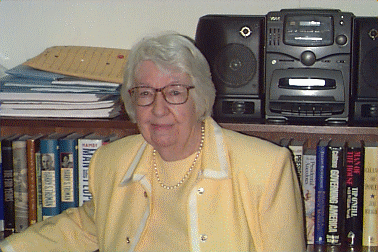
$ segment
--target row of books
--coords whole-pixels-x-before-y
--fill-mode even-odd
[[[31,225],[42,220],[58,214],[71,207],[80,206],[91,198],[88,188],[88,169],[90,160],[96,150],[102,145],[118,139],[116,135],[101,136],[94,133],[86,135],[78,133],[64,134],[55,133],[47,135],[14,135],[1,138],[0,173],[0,229],[6,237],[15,232],[21,232]]]
[[[112,118],[117,116],[121,113],[122,107],[120,100],[120,84],[116,83],[94,80],[66,75],[35,69],[29,66],[21,64],[11,69],[5,71],[5,76],[0,77],[0,117],[10,116],[23,117],[43,117],[78,118]]]
[[[318,245],[343,245],[359,247],[364,246],[378,246],[378,197],[378,143],[374,142],[325,140],[320,140],[315,148],[307,147],[306,140],[282,139],[279,144],[287,147],[291,150],[303,192],[306,226],[307,243]]]

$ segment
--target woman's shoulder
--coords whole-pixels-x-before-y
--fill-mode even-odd
[[[114,141],[106,144],[100,147],[98,150],[99,153],[106,155],[116,156],[118,154],[131,153],[134,151],[136,152],[144,142],[144,141],[143,137],[139,134],[135,134],[137,135],[132,135],[121,138]]]
[[[281,149],[286,149],[268,140],[260,138],[255,136],[243,134],[238,132],[226,129],[221,130],[223,131],[228,148],[231,148],[240,150],[244,150],[248,152],[252,150],[255,150],[252,152],[258,152],[262,153],[267,152],[279,152],[283,150]]]
[[[251,183],[258,184],[265,184],[268,180],[272,173],[276,174],[280,174],[282,170],[290,167],[291,154],[288,148],[280,146],[272,142],[252,136],[246,135],[233,131],[225,130],[224,135],[230,162],[233,172],[237,173],[241,172],[244,173]]]

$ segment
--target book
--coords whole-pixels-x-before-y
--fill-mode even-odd
[[[106,99],[113,96],[108,94],[97,94],[83,93],[85,94],[77,93],[61,93],[41,92],[37,90],[23,89],[25,90],[18,90],[17,92],[10,90],[0,90],[0,100],[7,101],[23,100],[40,101],[94,101],[98,101]]]
[[[74,133],[59,139],[60,159],[61,188],[61,211],[65,210],[72,207],[78,207],[79,205],[78,175],[78,139],[84,136],[80,133]]]
[[[21,78],[29,78],[39,80],[51,81],[52,84],[56,84],[61,85],[61,84],[72,85],[85,85],[94,86],[115,87],[119,87],[120,83],[115,83],[103,81],[99,81],[88,79],[65,75],[48,71],[39,70],[23,64],[14,67],[5,71],[6,74],[12,75]]]
[[[39,222],[43,220],[43,216],[42,211],[43,207],[42,192],[42,162],[40,150],[40,142],[39,140],[38,149],[36,149],[35,157],[36,173],[36,204],[37,202],[36,208],[37,222]]]
[[[61,200],[60,187],[60,168],[59,151],[59,147],[58,140],[64,136],[64,134],[54,133],[40,139],[40,145],[41,160],[42,190],[42,214],[43,220],[56,215],[61,212],[60,204]]]
[[[3,238],[4,228],[4,189],[3,172],[2,162],[1,147],[1,141],[6,137],[0,137],[0,228],[1,238]]]
[[[326,196],[328,189],[328,185],[327,181],[328,175],[328,164],[327,153],[329,140],[325,140],[321,139],[317,144],[316,149],[316,174],[315,197],[315,221],[314,240],[314,244],[319,245],[325,245],[326,221],[326,209],[327,201]]]
[[[362,243],[362,234],[363,212],[363,174],[364,154],[364,150],[362,142],[358,141],[359,142],[348,142],[346,152],[346,159],[345,163],[346,171],[345,179],[346,189],[346,205],[345,209],[346,213],[345,222],[345,236],[344,240],[347,245],[357,247],[361,247]]]
[[[66,77],[58,78],[57,79],[52,81],[52,84],[65,85],[84,86],[104,87],[119,88],[121,84],[117,83],[110,82],[104,81],[100,81],[83,78],[76,77],[72,76],[64,76]]]
[[[25,135],[17,139],[12,142],[13,162],[13,170],[14,192],[14,200],[15,222],[15,233],[19,233],[25,230],[29,226],[28,215],[28,178],[26,142],[31,136]]]
[[[78,101],[74,102],[62,102],[56,101],[58,102],[42,101],[0,101],[0,107],[3,109],[51,109],[49,110],[57,109],[55,110],[64,109],[76,109],[74,110],[80,109],[84,110],[85,109],[97,109],[108,108],[113,106],[119,101],[119,97],[114,96],[108,99],[102,101],[88,102],[82,102]]]
[[[37,164],[41,161],[35,157],[39,151],[39,140],[44,134],[38,134],[26,140],[26,147],[27,167],[28,181],[27,179],[28,187],[28,218],[29,226],[32,225],[41,220],[38,217],[38,206],[39,202],[37,193],[38,193],[37,177],[37,173],[40,175],[40,172],[37,172]]]
[[[306,140],[293,139],[289,144],[288,147],[292,152],[294,162],[298,176],[300,183],[302,183],[302,179],[303,161],[303,154],[306,148]]]
[[[12,142],[17,139],[20,135],[14,135],[6,138],[2,140],[1,144],[2,146],[1,150],[2,158],[3,175],[4,189],[4,237],[7,237],[15,232],[15,220],[14,197],[14,193],[13,170],[13,159]]]
[[[109,136],[101,136],[94,133],[78,139],[78,167],[79,181],[78,185],[79,189],[79,206],[82,206],[84,202],[89,201],[92,197],[92,196],[89,190],[88,179],[88,170],[90,161],[93,155],[97,149],[108,142],[109,142]]]
[[[62,93],[60,92],[69,93],[103,93],[112,94],[116,95],[119,94],[119,83],[115,86],[103,85],[104,86],[96,85],[74,85],[67,82],[60,82],[41,79],[29,78],[19,77],[11,75],[6,75],[8,76],[1,77],[0,80],[1,89],[4,91],[8,91],[19,92],[20,90],[29,91],[35,91],[57,93]]]
[[[363,214],[362,239],[362,245],[370,247],[378,246],[378,205],[378,188],[377,184],[378,178],[378,142],[369,142],[364,143],[364,179]]]
[[[107,108],[95,109],[75,109],[77,110],[71,109],[17,109],[3,108],[2,109],[0,105],[0,116],[7,117],[27,117],[60,118],[113,118],[119,115],[121,111],[121,107],[119,106]]]
[[[316,173],[316,149],[306,149],[303,154],[303,159],[302,182],[302,187],[304,199],[305,214],[306,226],[306,232],[307,244],[314,244],[315,215],[315,195]]]
[[[119,90],[106,90],[95,88],[97,89],[84,88],[69,86],[60,88],[56,85],[52,85],[49,81],[38,81],[34,79],[22,78],[15,77],[15,76],[8,75],[0,78],[0,100],[5,101],[25,100],[30,101],[81,101],[98,101],[107,99],[111,97],[120,95]]]
[[[30,78],[35,79],[52,81],[57,79],[66,77],[66,75],[59,74],[41,70],[36,69],[26,65],[21,64],[14,67],[5,71],[7,74],[22,78]]]
[[[326,216],[327,217],[326,228],[326,245],[341,245],[343,241],[344,230],[345,220],[345,155],[346,143],[337,141],[331,140],[328,146],[328,184]]]

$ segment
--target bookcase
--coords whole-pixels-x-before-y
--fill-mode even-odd
[[[318,126],[308,125],[296,125],[266,124],[263,122],[257,122],[253,123],[220,123],[222,127],[240,132],[244,134],[256,136],[270,141],[278,143],[281,138],[292,138],[300,140],[307,140],[307,148],[315,148],[320,139],[333,139],[349,141],[363,140],[368,141],[378,141],[378,128],[374,126],[352,126],[342,125],[328,126],[322,125]],[[0,118],[0,136],[5,136],[15,134],[33,134],[42,133],[46,134],[54,132],[65,133],[77,132],[86,134],[87,133],[95,132],[102,135],[116,134],[118,137],[122,137],[138,133],[136,125],[127,120],[126,116],[123,115],[116,118],[110,119],[57,119],[53,118],[49,119],[31,118]],[[335,245],[333,249],[328,246],[316,247],[310,245],[307,251],[357,251],[352,248],[342,248]],[[363,251],[378,251],[377,247],[371,248],[364,248]]]

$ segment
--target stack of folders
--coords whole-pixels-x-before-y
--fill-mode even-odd
[[[6,75],[0,78],[0,117],[46,117],[73,118],[112,118],[118,116],[121,110],[120,93],[120,84],[74,77],[35,69],[25,65],[20,65],[6,71]]]

